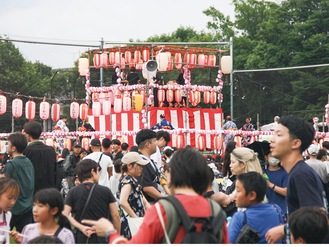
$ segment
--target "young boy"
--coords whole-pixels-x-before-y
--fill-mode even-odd
[[[301,243],[306,244],[325,243],[323,242],[326,237],[328,233],[328,220],[326,212],[320,207],[303,207],[290,214],[288,222],[289,222],[291,244],[299,244]]]
[[[265,179],[258,172],[249,172],[238,175],[236,183],[236,204],[238,208],[247,208],[244,212],[240,211],[234,214],[228,228],[229,238],[231,243],[235,243],[241,229],[245,224],[249,224],[250,227],[257,231],[260,235],[259,243],[266,243],[265,235],[268,230],[273,227],[284,223],[283,214],[279,206],[272,204],[262,203],[266,193],[267,185]],[[278,241],[278,243],[282,243],[282,241]]]

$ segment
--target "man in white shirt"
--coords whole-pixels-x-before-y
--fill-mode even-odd
[[[101,151],[101,143],[99,139],[95,138],[93,139],[92,139],[90,144],[92,152],[92,153],[83,158],[85,159],[91,159],[98,163],[102,169],[101,168],[98,184],[108,187],[109,187],[109,177],[108,168],[113,169],[113,163],[110,157],[106,155],[104,155]]]
[[[164,146],[165,147],[170,140],[170,136],[168,132],[166,131],[161,130],[161,131],[156,132],[156,144],[157,142],[156,152],[150,156],[150,159],[152,159],[156,165],[158,169],[160,169],[162,165],[161,150]]]

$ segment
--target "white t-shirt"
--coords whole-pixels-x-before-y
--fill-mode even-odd
[[[161,153],[159,148],[157,145],[156,150],[156,152],[150,156],[150,159],[153,160],[159,170],[160,170],[160,169],[162,166],[162,162]]]
[[[105,186],[109,188],[109,175],[107,169],[108,167],[112,167],[113,170],[113,163],[110,157],[106,155],[101,152],[93,152],[82,159],[93,159],[97,164],[100,158],[101,154],[103,154],[99,163],[102,169],[101,168],[98,184],[101,185]]]
[[[3,212],[0,214],[0,246],[2,244],[9,244],[10,242],[9,233],[10,227],[11,213],[12,212],[7,212],[5,213]],[[1,229],[3,229],[6,231],[2,231]]]

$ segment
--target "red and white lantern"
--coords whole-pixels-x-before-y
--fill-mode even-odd
[[[104,67],[102,68],[108,69],[109,67],[109,57],[107,53],[102,53],[100,56],[100,63],[101,67]]]
[[[194,91],[194,104],[197,105],[200,103],[201,99],[201,95],[200,91]]]
[[[204,91],[203,94],[204,103],[207,104],[209,104],[210,100],[210,92],[208,91]]]
[[[205,137],[203,135],[199,135],[201,136],[198,136],[198,147],[199,151],[203,151],[205,148]]]
[[[115,53],[114,52],[110,52],[109,55],[109,64],[111,65],[115,64]]]
[[[88,105],[85,103],[81,103],[79,110],[79,113],[80,119],[84,121],[85,120],[88,118]]]
[[[174,61],[176,69],[181,69],[182,67],[182,55],[180,53],[176,53],[175,55],[175,59]]]
[[[223,142],[221,136],[217,135],[215,137],[214,135],[213,141],[214,145],[214,149],[216,150],[220,150],[222,148],[222,144]]]
[[[87,71],[89,67],[89,62],[88,58],[79,58],[78,63],[78,67],[79,75],[82,76],[86,76]]]
[[[128,65],[131,61],[132,55],[130,51],[126,51],[125,54],[125,60]]]
[[[44,98],[43,102],[40,103],[40,108],[39,115],[42,120],[47,120],[49,117],[50,109],[50,105]]]
[[[2,114],[6,113],[7,105],[7,100],[6,96],[0,94],[0,115],[4,115]]]
[[[114,112],[117,113],[121,113],[122,109],[122,100],[121,96],[119,99],[119,97],[115,97],[114,102]]]
[[[103,103],[102,108],[103,114],[106,115],[110,115],[111,113],[111,104],[112,106],[110,99],[106,99]]]
[[[168,103],[169,103],[173,102],[174,98],[174,94],[172,89],[167,89],[166,92],[166,99]]]
[[[135,51],[134,54],[134,60],[136,63],[140,63],[141,57],[141,52],[139,51]]]
[[[97,101],[94,101],[92,105],[92,112],[94,117],[99,117],[101,113],[101,103]]]
[[[142,57],[144,62],[147,62],[150,58],[150,54],[149,50],[146,50],[146,49],[142,51]]]
[[[65,138],[64,141],[64,148],[66,148],[71,151],[72,147],[72,143],[71,139],[67,138]]]
[[[17,98],[12,101],[12,114],[14,118],[18,118],[22,116],[23,103],[21,99]]]
[[[72,102],[70,105],[70,117],[73,119],[77,119],[79,116],[79,104],[76,102]]]
[[[182,90],[181,89],[177,89],[177,91],[176,89],[174,93],[175,99],[175,101],[179,103],[182,101]]]
[[[100,54],[94,54],[93,60],[93,64],[96,69],[99,69],[101,64]]]
[[[60,106],[57,102],[53,104],[51,108],[51,117],[54,122],[57,122],[59,120],[60,116]]]
[[[164,102],[165,98],[165,91],[163,89],[159,89],[157,93],[158,99],[159,104],[160,102]]]
[[[209,67],[213,67],[216,66],[216,55],[212,55],[214,54],[208,56],[208,65]]]
[[[184,148],[185,146],[184,136],[183,134],[179,134],[178,136],[177,134],[176,141],[176,148],[179,149]]]
[[[210,94],[210,104],[216,104],[217,100],[217,93],[215,91],[211,91]]]
[[[26,102],[25,107],[25,115],[28,120],[33,120],[35,118],[36,108],[36,103],[34,101],[30,100]]]

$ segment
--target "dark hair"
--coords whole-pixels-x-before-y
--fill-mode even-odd
[[[54,217],[58,219],[58,223],[61,227],[65,227],[69,229],[70,229],[70,224],[68,220],[62,213],[64,206],[63,198],[59,191],[57,189],[53,188],[45,188],[47,189],[42,189],[37,192],[34,196],[34,203],[38,202],[39,203],[46,205],[48,205],[50,209],[57,208],[58,210]]]
[[[23,153],[23,152],[28,144],[26,136],[22,133],[20,132],[16,132],[11,134],[10,134],[8,138],[8,141],[11,142],[12,146],[16,147],[16,151],[19,153]]]
[[[162,136],[167,143],[170,141],[170,136],[168,132],[166,131],[161,130],[157,132],[156,133],[156,139],[159,140]]]
[[[262,175],[257,172],[252,171],[252,172],[243,173],[237,176],[237,180],[239,180],[243,185],[247,196],[250,192],[254,191],[256,194],[256,201],[259,202],[263,201],[266,193],[267,187],[266,181],[263,177]]]
[[[298,117],[294,116],[285,116],[281,118],[280,117],[279,124],[280,124],[284,126],[289,130],[290,140],[297,139],[301,140],[301,145],[299,149],[301,154],[303,152],[311,145],[315,135],[315,131],[312,125],[310,124],[306,121]]]
[[[170,170],[171,174],[171,185],[177,188],[186,186],[192,188],[196,192],[201,195],[206,191],[210,180],[208,168],[205,158],[196,150],[187,148],[183,148],[175,152],[169,163]]]
[[[230,160],[230,155],[232,152],[236,147],[236,142],[234,141],[229,141],[226,146],[224,157],[222,171],[223,176],[229,175],[228,176],[232,175],[231,171],[229,166],[230,166],[231,161]]]
[[[210,180],[209,178],[209,184],[207,185],[212,185],[212,183],[215,177],[213,170],[208,166],[208,171]]]
[[[295,211],[290,214],[288,220],[289,226],[291,233],[295,239],[302,238],[305,242],[310,244],[319,243],[323,243],[323,241],[326,237],[328,233],[328,220],[327,215],[323,208],[317,207],[302,207]]]
[[[39,236],[34,238],[28,241],[28,244],[64,244],[59,238],[55,236],[45,235],[41,235]]]
[[[135,145],[130,148],[130,152],[138,152],[138,146]]]
[[[121,158],[120,158],[116,160],[115,161],[113,165],[114,167],[114,171],[117,173],[121,173],[121,169],[122,165]]]
[[[103,148],[108,149],[112,143],[110,139],[108,138],[104,138],[102,141],[102,147],[105,147]]]
[[[322,144],[323,148],[329,149],[329,141],[324,141]]]
[[[81,150],[79,154],[86,153],[88,153],[86,149],[85,148],[81,148]]]
[[[123,151],[127,151],[129,147],[128,143],[124,142],[121,144],[121,148]]]
[[[117,139],[113,139],[111,143],[112,145],[115,144],[120,146],[121,145],[121,141]]]
[[[20,192],[20,188],[19,185],[15,179],[7,177],[1,177],[0,180],[0,195],[1,195],[7,191],[12,190],[14,194],[15,192],[18,198]]]
[[[26,123],[25,123],[23,128],[25,133],[26,133],[32,137],[34,139],[39,139],[42,132],[42,125],[38,122],[34,121],[30,121]]]
[[[174,150],[170,149],[166,149],[166,150],[162,152],[169,158],[171,157],[174,152]]]
[[[326,150],[324,149],[320,149],[316,157],[319,161],[320,160],[323,159],[321,158],[328,155]]]
[[[62,158],[66,158],[70,153],[70,150],[67,148],[63,148],[61,155]]]
[[[65,115],[60,115],[60,119],[67,119],[67,116]]]
[[[136,142],[138,146],[139,150],[140,149],[144,148],[144,146],[146,142],[152,140],[150,139],[156,138],[156,132],[150,129],[143,129],[139,131],[136,136]]]
[[[98,165],[94,160],[90,159],[82,159],[77,165],[76,169],[76,173],[81,183],[87,179],[91,178],[91,172],[92,170],[97,171],[98,167]]]
[[[136,70],[136,69],[133,65],[130,69],[131,72],[135,72]]]

